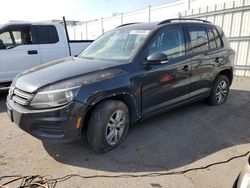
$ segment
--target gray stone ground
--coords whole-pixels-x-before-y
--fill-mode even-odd
[[[226,160],[233,156],[245,153],[250,149],[250,78],[238,77],[234,79],[229,98],[227,103],[221,106],[214,107],[208,106],[201,102],[195,103],[164,114],[131,127],[129,134],[126,140],[120,147],[106,154],[97,154],[91,150],[84,140],[81,144],[77,142],[69,144],[46,144],[27,134],[10,122],[5,111],[5,102],[6,94],[1,94],[0,99],[0,176],[7,175],[20,174],[27,175],[31,174],[50,175],[54,177],[63,176],[67,174],[78,173],[82,175],[94,175],[98,174],[115,175],[127,173],[140,174],[155,172],[160,172],[181,170],[196,167],[205,166],[211,163]],[[183,175],[175,175],[145,178],[111,179],[100,178],[94,179],[89,179],[73,178],[65,182],[58,184],[58,187],[153,187],[158,187],[177,188],[181,187],[190,188],[215,187],[222,188],[231,187],[241,169],[246,162],[247,157],[243,157],[232,161],[228,163],[211,167],[205,170],[193,171],[187,173]]]

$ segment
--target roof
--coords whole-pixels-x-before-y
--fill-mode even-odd
[[[130,23],[119,26],[116,28],[120,28],[135,29],[150,30],[155,28],[158,24],[160,22],[151,22],[149,23],[140,22],[136,23]]]
[[[137,29],[147,30],[151,30],[157,27],[158,26],[160,26],[168,24],[203,24],[210,25],[211,23],[205,20],[193,19],[180,19],[176,18],[178,19],[170,19],[158,22],[150,22],[145,23],[141,22],[133,23],[129,23],[116,27],[119,28]]]
[[[11,21],[5,24],[1,25],[0,24],[0,29],[6,27],[6,26],[19,25],[30,25],[28,24],[33,25],[50,25],[48,24],[55,25],[62,25],[58,23],[54,23],[48,22],[49,23],[43,22],[34,22],[20,21]]]

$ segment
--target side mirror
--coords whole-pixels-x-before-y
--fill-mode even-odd
[[[168,63],[168,56],[165,54],[160,52],[156,52],[147,57],[147,61],[148,61],[150,65],[157,65],[164,64]]]

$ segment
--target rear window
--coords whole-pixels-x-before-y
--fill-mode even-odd
[[[222,44],[220,36],[217,30],[213,28],[213,31],[215,35],[215,40],[218,48],[222,47]]]
[[[209,50],[208,38],[206,30],[204,27],[196,26],[190,26],[192,27],[188,27],[188,31],[190,39],[189,53],[191,54],[196,53],[203,52]]]
[[[208,35],[209,41],[210,50],[211,49],[216,49],[217,48],[217,44],[215,38],[214,32],[213,32],[212,28],[207,28]]]
[[[50,44],[57,43],[59,40],[56,28],[53,26],[39,26],[38,33],[38,39],[40,44]]]

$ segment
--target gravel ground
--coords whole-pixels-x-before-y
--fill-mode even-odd
[[[47,175],[58,177],[69,174],[96,175],[142,174],[154,172],[167,172],[205,166],[211,163],[226,160],[234,156],[245,153],[250,150],[250,78],[237,77],[234,80],[227,103],[221,106],[213,107],[200,102],[189,105],[164,114],[131,127],[128,137],[122,145],[114,150],[104,154],[95,154],[86,143],[86,139],[81,142],[76,142],[69,144],[52,144],[44,143],[19,129],[16,125],[10,122],[5,111],[5,102],[6,94],[0,93],[0,176],[17,174],[28,175],[34,174]],[[154,187],[162,187],[173,188],[182,187],[189,188],[216,187],[220,188],[231,187],[241,169],[247,160],[247,157],[243,157],[224,164],[216,165],[203,170],[196,170],[180,175],[174,175],[155,177],[133,178],[107,178],[85,179],[75,177],[59,184],[58,187]],[[13,184],[9,187],[14,187],[17,185]]]

